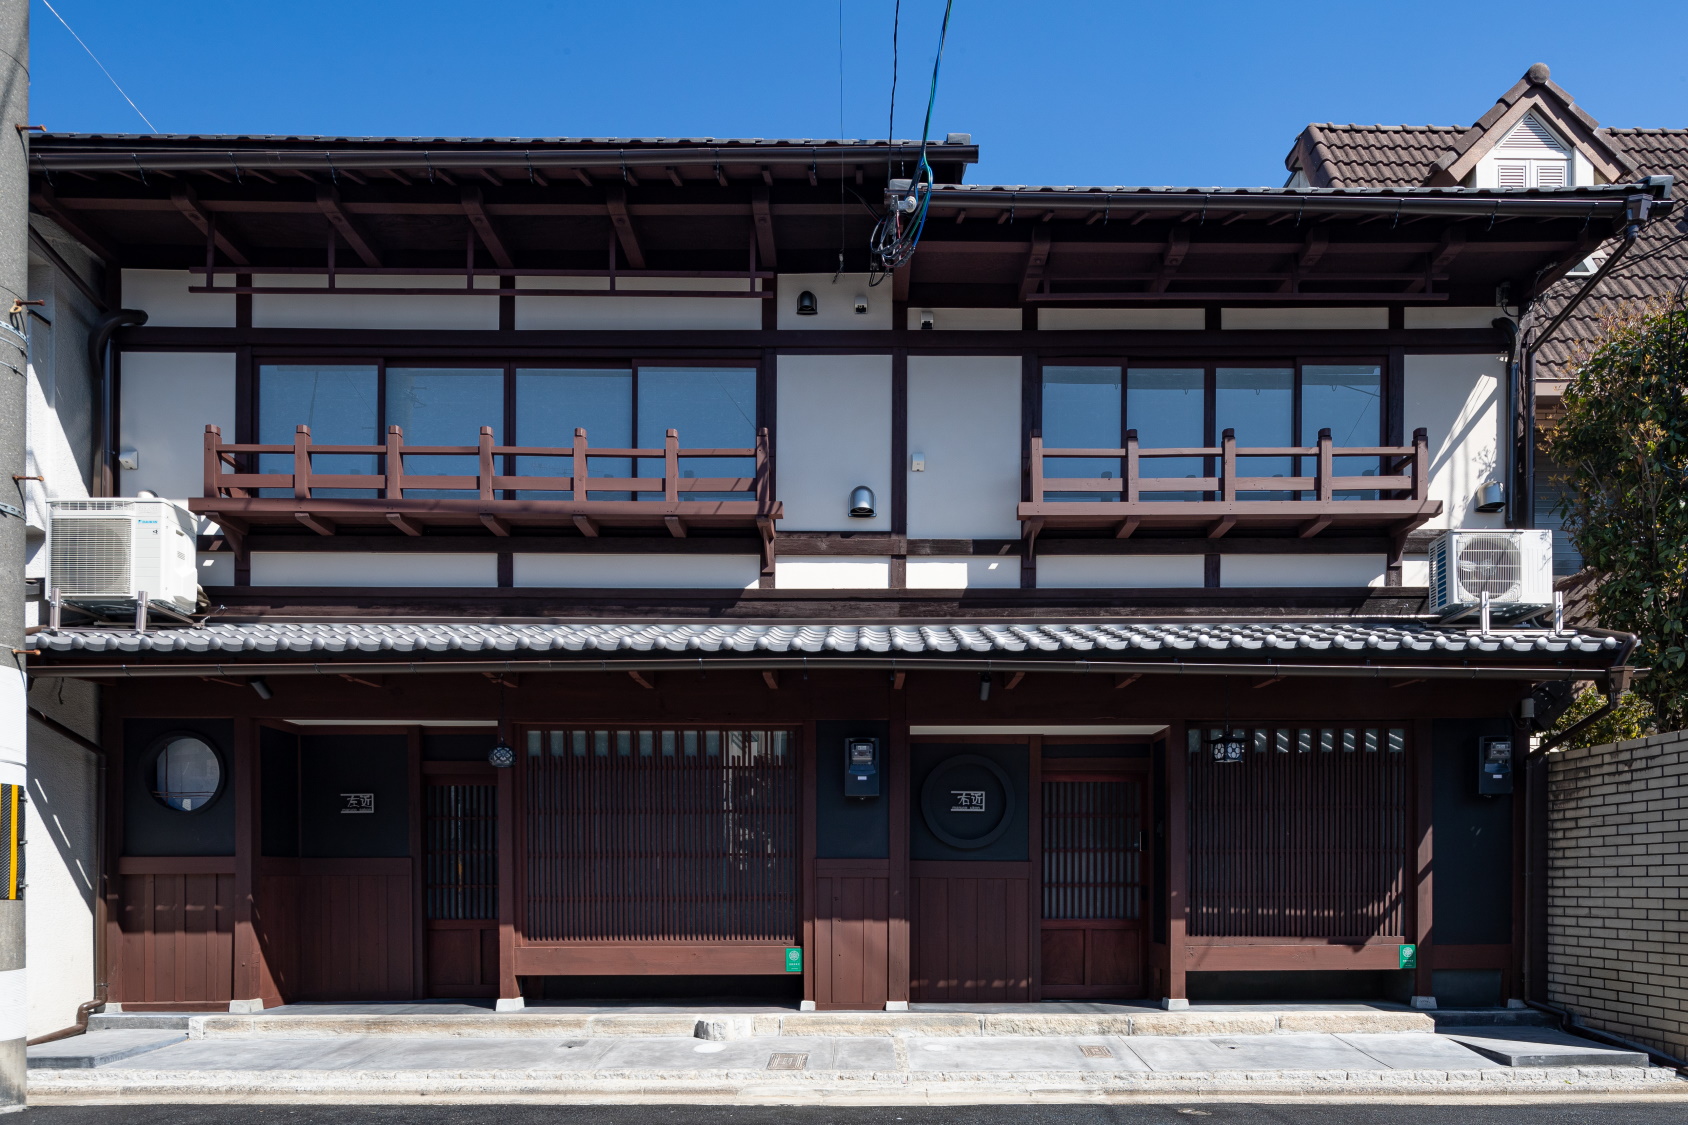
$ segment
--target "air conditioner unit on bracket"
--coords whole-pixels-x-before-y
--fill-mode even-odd
[[[167,500],[152,498],[95,498],[49,501],[49,575],[46,585],[67,603],[108,617],[132,614],[143,591],[150,603],[190,614],[197,608],[199,592],[197,568],[197,519],[189,511]]]
[[[1445,531],[1431,546],[1429,553],[1429,612],[1450,620],[1478,611],[1485,591],[1489,596],[1491,618],[1501,621],[1516,621],[1552,608],[1553,587],[1551,530],[1496,530]]]

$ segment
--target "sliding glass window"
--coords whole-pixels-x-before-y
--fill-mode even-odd
[[[1301,368],[1301,432],[1303,445],[1315,445],[1321,429],[1330,428],[1334,447],[1364,446],[1381,441],[1383,412],[1381,366],[1374,364],[1307,364]],[[1339,457],[1334,459],[1333,472],[1340,476],[1377,476],[1380,470],[1380,460],[1375,457]],[[1345,491],[1336,493],[1338,499],[1377,499],[1376,491]],[[1311,474],[1315,469],[1304,464],[1301,472]]]
[[[1043,368],[1042,434],[1045,448],[1120,448],[1121,443],[1122,368],[1115,366],[1052,366]],[[1047,478],[1121,479],[1120,458],[1064,458],[1046,459],[1044,471]],[[1056,501],[1107,501],[1121,499],[1119,492],[1045,492],[1046,498]]]
[[[639,448],[663,448],[667,429],[676,429],[679,448],[754,448],[756,435],[756,369],[735,367],[667,367],[641,366],[637,373],[637,431]],[[754,458],[680,458],[678,466],[680,478],[751,478],[754,473]],[[747,498],[748,492],[682,492],[681,499],[706,500]],[[660,477],[663,472],[662,460],[641,459],[639,476]],[[645,499],[660,499],[660,495],[646,495]]]
[[[494,445],[502,443],[505,383],[503,368],[388,368],[386,372],[386,416],[389,424],[402,427],[405,446],[476,446],[483,426],[491,426]],[[477,456],[423,455],[405,457],[406,477],[443,475],[475,477],[479,468]],[[455,489],[407,489],[407,497],[436,498],[471,497],[475,492]]]
[[[1295,370],[1291,367],[1218,367],[1215,379],[1215,435],[1218,440],[1228,428],[1233,430],[1238,448],[1285,447],[1295,445]],[[1286,477],[1294,474],[1294,457],[1237,457],[1237,472],[1240,477]],[[1279,500],[1292,498],[1290,492],[1239,491],[1240,500]]]
[[[379,368],[372,365],[304,365],[260,365],[257,395],[259,414],[257,442],[269,445],[292,445],[297,426],[309,426],[312,445],[376,445],[380,443]],[[313,474],[373,474],[379,471],[375,454],[323,454],[312,457]],[[260,455],[257,472],[292,474],[292,453]],[[376,489],[326,488],[314,490],[316,496],[335,498],[377,497]],[[286,488],[260,489],[259,496],[291,498],[294,491]]]
[[[576,428],[584,430],[589,448],[628,448],[633,446],[633,373],[631,369],[520,368],[516,372],[516,444],[525,447],[552,447],[561,450],[572,449]],[[517,475],[561,477],[573,475],[572,460],[566,457],[517,457]],[[620,457],[588,457],[588,477],[625,478],[633,475],[631,458]],[[612,501],[632,499],[630,491],[588,491],[582,499]],[[572,493],[535,490],[519,492],[521,499],[574,499]]]
[[[1137,430],[1140,454],[1140,499],[1147,501],[1180,501],[1201,499],[1204,493],[1167,490],[1175,480],[1208,476],[1205,459],[1198,457],[1141,457],[1142,450],[1206,447],[1206,371],[1201,367],[1133,368],[1129,371],[1125,416],[1126,428]]]

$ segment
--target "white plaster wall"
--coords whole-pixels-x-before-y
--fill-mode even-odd
[[[234,556],[228,552],[201,552],[197,555],[198,581],[202,587],[213,586],[233,585],[235,581],[234,568]]]
[[[344,587],[497,587],[497,556],[493,554],[433,553],[403,551],[379,552],[302,551],[298,552],[253,552],[251,559],[251,585],[256,586]]]
[[[870,286],[868,274],[841,274],[824,273],[820,274],[780,274],[777,279],[777,327],[782,330],[887,330],[893,327],[892,291],[888,281],[877,286]],[[805,290],[813,292],[817,299],[817,315],[799,316],[796,311],[798,296]],[[866,295],[868,302],[868,312],[860,315],[854,311],[854,300],[857,295]]]
[[[254,328],[420,329],[427,330],[496,330],[498,326],[498,298],[442,294],[438,296],[416,295],[254,294],[252,315]],[[365,288],[433,288],[462,290],[463,276],[437,275],[336,275],[335,287],[350,290]],[[254,286],[324,286],[327,282],[326,275],[253,275]],[[476,288],[498,288],[497,277],[476,277]]]
[[[750,298],[581,296],[577,297],[517,297],[515,303],[516,330],[760,330],[764,300]],[[616,282],[618,290],[726,290],[749,291],[749,279],[697,278],[620,278]],[[609,289],[609,278],[577,277],[517,277],[517,287]]]
[[[933,308],[921,309],[910,307],[907,311],[906,327],[911,330],[922,330],[922,314],[931,314],[933,318],[932,331],[1017,331],[1023,328],[1022,310],[1016,307],[1004,308]]]
[[[1426,427],[1431,457],[1430,496],[1443,502],[1443,514],[1425,525],[1425,529],[1504,526],[1504,512],[1478,513],[1473,503],[1480,486],[1492,479],[1503,479],[1501,398],[1505,372],[1505,357],[1481,354],[1449,355],[1408,355],[1404,357],[1404,436],[1409,440],[1415,428]]]
[[[233,353],[124,352],[121,357],[118,450],[135,449],[139,455],[138,469],[118,471],[120,496],[134,496],[138,490],[149,489],[164,498],[182,500],[203,494],[203,441],[206,424],[220,425],[225,442],[234,441],[236,361]]]
[[[1205,580],[1204,555],[1040,555],[1037,560],[1037,584],[1039,588],[1202,588]]]
[[[141,310],[148,313],[148,326],[191,327],[234,327],[236,296],[188,293],[189,286],[203,282],[203,275],[192,274],[187,271],[126,269],[121,271],[122,303],[123,308]],[[222,284],[233,284],[233,274],[220,279]]]
[[[889,589],[889,571],[890,561],[888,557],[863,556],[843,558],[776,557],[775,587],[782,589]]]
[[[97,771],[94,756],[36,721],[28,722],[28,800],[25,823],[27,888],[26,941],[28,1035],[34,1037],[74,1024],[78,1007],[93,996],[92,909],[94,891],[95,789]],[[98,741],[98,688],[86,682],[71,680],[37,680],[31,687],[29,703],[92,740]]]
[[[1019,586],[1021,566],[1018,556],[970,556],[966,557],[911,557],[906,560],[905,582],[908,589],[1014,588]]]
[[[1329,555],[1330,554],[1303,554],[1221,555],[1220,586],[1225,587],[1358,587],[1383,585],[1387,564],[1386,555],[1380,554]]]
[[[1039,330],[1204,330],[1206,325],[1206,310],[1201,308],[1151,308],[1143,309],[1105,308],[1040,308],[1038,314]]]
[[[1505,314],[1499,307],[1421,307],[1409,306],[1404,309],[1403,327],[1407,329],[1443,329],[1490,328],[1494,319]]]
[[[908,453],[924,455],[925,471],[912,472],[907,464],[900,468],[907,475],[908,535],[919,538],[1018,538],[1021,532],[1015,509],[1021,497],[1021,360],[1019,356],[979,357],[911,356],[908,360]]]
[[[1409,587],[1427,587],[1429,582],[1429,555],[1421,554],[1419,555],[1404,555],[1402,561],[1402,585]]]
[[[761,560],[756,555],[677,555],[561,553],[551,554],[517,553],[513,555],[513,584],[518,587],[601,588],[690,588],[751,589],[759,585]]]
[[[1318,329],[1341,330],[1382,330],[1388,328],[1388,308],[1222,308],[1221,313],[1221,328],[1227,330],[1305,330]]]
[[[776,496],[785,508],[780,530],[888,531],[891,527],[891,357],[887,355],[781,355],[777,360],[776,451]],[[848,516],[851,491],[862,484],[874,490],[877,516],[869,520]]]

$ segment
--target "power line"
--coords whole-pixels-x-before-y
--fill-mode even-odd
[[[88,46],[54,7],[49,0],[42,0],[42,2],[96,64],[125,100],[155,134],[160,132],[139,108]]]

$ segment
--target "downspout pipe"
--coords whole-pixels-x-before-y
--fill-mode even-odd
[[[27,1040],[27,1045],[46,1043],[86,1033],[90,1015],[107,1004],[108,981],[106,946],[107,914],[107,864],[105,852],[106,794],[108,756],[104,748],[31,705],[28,709],[29,718],[94,756],[96,767],[94,851],[93,954],[93,999],[78,1006],[75,1023],[65,1028]]]
[[[1506,463],[1502,478],[1506,483],[1506,524],[1510,527],[1519,527],[1517,499],[1520,491],[1517,468],[1520,448],[1519,419],[1521,412],[1519,398],[1521,384],[1520,371],[1523,356],[1519,346],[1519,323],[1510,317],[1502,316],[1494,319],[1491,325],[1506,335],[1508,346],[1505,389],[1509,439],[1504,448]],[[1520,309],[1521,315],[1527,310]]]
[[[92,456],[90,467],[90,494],[97,497],[112,496],[116,492],[110,462],[111,452],[114,436],[110,431],[114,411],[111,399],[111,381],[108,369],[108,346],[112,336],[119,327],[145,325],[149,315],[142,310],[121,309],[100,318],[89,337],[89,352],[90,370],[95,382],[95,393],[93,397]]]

